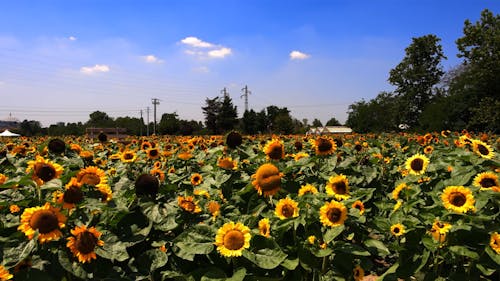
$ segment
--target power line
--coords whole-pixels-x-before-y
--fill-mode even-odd
[[[160,104],[159,102],[160,100],[156,98],[152,98],[152,103],[154,107],[154,120],[153,133],[155,136],[156,132],[156,106]]]
[[[240,97],[244,97],[245,99],[245,111],[248,111],[248,95],[251,94],[251,91],[248,90],[248,86],[246,84],[245,87],[241,90],[244,91],[244,95],[243,93]]]
[[[221,89],[221,93],[222,93],[224,98],[228,97],[229,93],[228,94],[227,90],[225,86],[222,91]]]

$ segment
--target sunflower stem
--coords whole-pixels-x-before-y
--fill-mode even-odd
[[[322,268],[321,272],[324,274],[326,272],[327,262],[327,256],[324,256],[323,259],[322,264]]]

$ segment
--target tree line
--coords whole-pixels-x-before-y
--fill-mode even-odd
[[[440,38],[433,34],[412,38],[412,42],[405,50],[405,57],[396,67],[390,70],[388,82],[396,87],[393,92],[381,92],[373,99],[367,101],[363,100],[354,103],[349,106],[347,125],[357,132],[382,132],[403,130],[422,131],[459,130],[466,129],[476,131],[500,132],[500,17],[485,8],[477,22],[472,23],[467,19],[464,24],[463,36],[457,39],[458,56],[463,61],[445,73],[441,64],[446,57],[439,42]]]

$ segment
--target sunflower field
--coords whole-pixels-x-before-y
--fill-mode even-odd
[[[132,137],[120,140],[108,139],[105,135],[95,140],[82,137],[0,139],[0,280],[201,280],[205,281],[278,280],[486,280],[498,280],[500,272],[500,186],[498,176],[500,169],[500,139],[497,135],[447,131],[422,134],[357,134],[322,136],[288,135],[266,135],[244,136],[235,131],[223,136],[166,136]]]

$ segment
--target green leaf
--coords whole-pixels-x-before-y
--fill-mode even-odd
[[[386,277],[394,273],[395,273],[399,266],[399,263],[396,263],[392,265],[383,275],[379,276],[380,277],[376,280],[379,281],[383,281],[385,277]]]
[[[101,238],[104,242],[104,246],[96,248],[96,254],[101,257],[108,259],[112,261],[119,261],[119,262],[127,260],[129,256],[126,250],[127,244],[122,242],[118,240],[118,237],[108,231],[103,231]]]
[[[464,246],[453,246],[449,247],[450,252],[454,253],[461,256],[465,256],[475,260],[479,258],[479,255],[475,252],[468,249]]]
[[[386,247],[384,243],[378,240],[373,239],[369,239],[364,242],[364,243],[366,247],[370,248],[374,248],[376,249],[379,256],[384,257],[390,254],[390,252],[388,248]]]
[[[186,230],[177,237],[174,241],[174,253],[179,257],[188,260],[193,261],[196,254],[208,254],[212,252],[214,248],[214,244],[215,238],[214,232],[210,226],[204,225],[196,225]]]
[[[340,226],[333,227],[327,230],[323,237],[324,241],[324,242],[328,243],[332,241],[339,235],[340,235],[345,228],[344,225],[340,225]]]
[[[84,279],[92,279],[93,275],[93,274],[88,272],[83,268],[82,264],[78,262],[75,260],[72,261],[68,255],[66,250],[59,250],[58,253],[58,259],[59,263],[65,270],[79,278]]]
[[[273,269],[280,265],[286,258],[287,254],[283,252],[277,243],[270,239],[268,239],[262,236],[256,236],[251,240],[252,251],[243,251],[243,256],[261,268],[266,269]]]
[[[496,264],[500,265],[500,254],[498,254],[494,251],[490,248],[492,247],[487,246],[485,251],[488,255]]]
[[[360,246],[355,244],[344,243],[338,242],[338,245],[340,246],[336,246],[335,249],[345,253],[347,253],[359,256],[369,256],[371,255],[370,252],[369,252]]]
[[[481,264],[477,263],[479,264],[476,264],[476,266],[484,275],[489,276],[497,271],[497,269],[487,268]]]
[[[207,273],[207,274],[202,276],[200,280],[201,281],[243,281],[246,275],[246,269],[244,268],[239,268],[234,272],[232,277],[212,277],[212,275],[211,273]]]
[[[36,247],[37,243],[37,239],[31,239],[31,240],[19,243],[16,247],[12,248],[4,248],[3,253],[3,263],[6,264],[16,264],[18,263],[30,255]]]
[[[137,260],[142,269],[148,269],[150,273],[151,272],[167,264],[168,258],[167,253],[163,252],[158,249],[151,249],[141,254]]]
[[[280,265],[289,270],[295,270],[299,263],[299,258],[292,259],[288,258],[281,263],[282,264]]]

